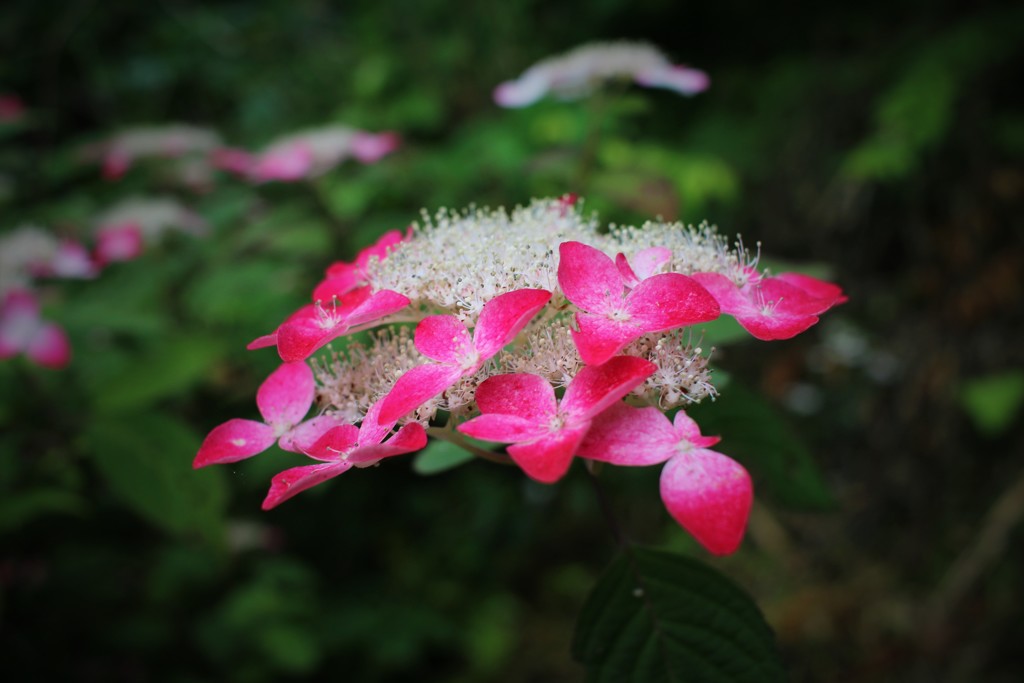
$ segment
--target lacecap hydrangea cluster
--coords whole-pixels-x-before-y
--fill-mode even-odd
[[[838,286],[800,274],[762,274],[744,250],[732,247],[712,228],[651,221],[640,228],[615,226],[602,231],[595,218],[584,217],[574,197],[565,196],[512,210],[442,211],[403,232],[391,231],[351,261],[332,264],[308,303],[248,348],[276,346],[283,363],[259,388],[256,401],[263,420],[233,419],[215,428],[202,443],[195,467],[240,461],[274,445],[308,456],[315,462],[276,474],[263,506],[266,510],[313,486],[349,470],[425,448],[429,435],[459,442],[466,436],[504,446],[505,456],[535,480],[551,484],[565,475],[575,457],[625,466],[663,465],[659,491],[669,513],[712,554],[732,553],[742,540],[752,500],[751,478],[740,464],[711,448],[719,438],[704,436],[683,408],[717,393],[695,327],[728,313],[759,340],[788,339],[814,324],[825,310],[846,300]],[[367,329],[362,341],[330,342]]]

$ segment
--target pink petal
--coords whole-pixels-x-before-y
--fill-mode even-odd
[[[501,294],[484,304],[473,332],[473,340],[481,361],[489,359],[496,354],[506,345],[511,342],[538,312],[547,304],[551,297],[551,293],[541,289],[521,289]]]
[[[570,383],[561,402],[561,411],[575,421],[588,420],[618,401],[639,385],[658,368],[655,364],[640,358],[629,356],[617,356],[598,366],[586,366],[580,370]]]
[[[209,465],[235,462],[248,458],[265,450],[273,444],[276,438],[273,429],[267,425],[255,421],[235,418],[228,421],[213,429],[204,440],[193,462],[193,467],[197,468]]]
[[[70,360],[71,354],[70,345],[64,330],[54,323],[42,323],[25,350],[26,355],[32,360],[42,366],[57,369],[66,366]]]
[[[312,297],[314,302],[330,302],[336,298],[340,298],[354,289],[364,284],[361,270],[349,264],[344,264],[349,266],[348,270],[340,271],[335,274],[330,275],[315,287]]]
[[[115,262],[129,261],[137,257],[142,253],[143,245],[141,230],[136,224],[125,224],[106,227],[98,233],[95,250],[97,262],[103,265]]]
[[[568,241],[561,244],[559,248],[560,256],[558,268],[558,281],[567,299],[584,311],[595,313],[603,313],[610,312],[619,306],[622,299],[624,286],[622,278],[612,259],[598,249],[578,242]]]
[[[424,318],[417,326],[415,332],[415,347],[425,356],[440,363],[459,365],[473,350],[473,343],[466,328],[454,315],[434,315]]]
[[[245,346],[247,350],[255,350],[277,345],[277,333],[276,331],[272,333],[258,337]]]
[[[677,454],[678,438],[668,418],[659,410],[653,407],[638,408],[617,402],[593,419],[591,426],[577,452],[580,457],[627,466],[645,466],[663,462]]]
[[[635,255],[633,259],[633,266],[637,274],[641,280],[650,277],[671,261],[673,254],[671,249],[664,247],[651,247],[642,250]]]
[[[362,267],[368,265],[371,260],[375,258],[380,261],[385,260],[388,255],[398,247],[398,245],[407,238],[398,230],[390,230],[385,233],[372,245],[361,250],[356,258],[356,264]]]
[[[503,443],[511,443],[526,442],[535,440],[550,432],[547,424],[536,422],[520,416],[500,413],[486,413],[465,422],[457,426],[458,431],[474,438]]]
[[[368,410],[359,428],[359,434],[358,441],[360,445],[376,444],[381,442],[391,431],[396,421],[389,421],[381,422],[379,418],[380,411],[386,399],[386,396],[373,403]]]
[[[400,138],[397,134],[390,132],[376,134],[361,132],[356,132],[352,140],[352,153],[361,163],[373,163],[397,148],[400,143]]]
[[[270,150],[259,156],[251,171],[255,180],[260,181],[274,180],[287,181],[294,181],[305,177],[311,170],[314,158],[312,150],[305,143],[294,143],[284,147]]]
[[[346,424],[338,414],[326,414],[314,417],[297,425],[283,434],[278,441],[279,447],[287,451],[299,453],[307,453],[314,444],[329,430]]]
[[[460,367],[430,363],[410,369],[400,377],[386,397],[380,409],[380,422],[394,422],[420,407],[423,403],[440,394],[462,377],[463,372]]]
[[[685,411],[680,409],[676,414],[673,423],[674,430],[678,440],[688,442],[692,447],[699,448],[708,448],[718,443],[721,439],[717,436],[702,436],[699,427],[696,422],[685,413]]]
[[[821,313],[835,305],[843,303],[848,300],[839,286],[807,275],[796,273],[782,273],[773,278],[784,282],[804,291],[808,296],[819,301],[822,308],[814,313]]]
[[[743,467],[731,459],[714,451],[699,449],[684,453],[670,460],[663,469],[660,484],[661,496],[672,517],[712,554],[723,555],[734,552],[741,543],[752,503],[753,495],[751,479]]]
[[[600,365],[619,352],[643,333],[630,321],[614,321],[603,315],[577,312],[575,319],[579,330],[570,329],[570,334],[583,362],[589,365]]]
[[[382,290],[374,293],[361,304],[349,313],[347,319],[348,325],[353,326],[359,325],[376,320],[396,312],[409,304],[410,300],[402,294],[389,290]]]
[[[345,424],[327,430],[312,446],[305,450],[306,455],[315,459],[330,462],[337,462],[343,460],[357,445],[359,433],[359,429],[353,425]]]
[[[289,362],[306,360],[314,351],[347,332],[349,326],[344,318],[331,308],[323,308],[313,305],[313,315],[295,319],[281,325],[276,334],[278,352],[282,360]],[[255,344],[265,337],[250,343],[250,348],[254,348]]]
[[[315,383],[311,368],[304,362],[283,363],[265,380],[258,390],[256,399],[259,410],[267,423],[283,432],[287,429],[300,423],[308,412],[313,402],[315,391]]]
[[[694,279],[678,273],[665,273],[646,278],[627,295],[625,310],[631,317],[630,321],[644,333],[661,331],[716,319],[720,314],[719,304],[711,294]]]
[[[692,278],[705,288],[718,303],[721,311],[734,316],[756,314],[757,310],[749,297],[745,295],[735,283],[724,275],[717,273],[694,273]]]
[[[348,461],[358,466],[374,463],[382,459],[417,451],[425,447],[427,443],[427,437],[424,429],[419,423],[410,423],[403,426],[393,437],[382,443],[378,444],[360,445],[349,455]]]
[[[586,425],[572,429],[563,429],[531,443],[511,445],[507,449],[510,456],[523,470],[527,475],[543,483],[552,483],[564,476],[570,466],[575,453],[586,432]]]
[[[271,487],[261,506],[263,510],[269,510],[301,492],[343,473],[352,467],[351,463],[344,461],[343,462],[312,465],[292,468],[279,473],[273,477]]]
[[[639,284],[641,278],[636,274],[628,262],[624,254],[620,252],[616,255],[615,264],[625,285],[631,288]]]
[[[750,297],[761,313],[769,316],[777,314],[782,314],[792,316],[812,316],[822,312],[823,302],[811,296],[801,289],[782,280],[772,277],[765,277],[756,285],[750,285],[744,290]]]
[[[804,331],[815,324],[820,319],[816,316],[792,316],[776,314],[772,316],[757,314],[746,316],[736,315],[737,321],[755,338],[766,341],[789,339]]]
[[[536,424],[547,424],[556,413],[557,407],[554,390],[548,381],[541,376],[525,373],[499,374],[488,378],[479,385],[475,394],[476,403],[481,412],[486,414],[495,413],[517,416]]]

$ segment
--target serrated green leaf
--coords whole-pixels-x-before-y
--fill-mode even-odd
[[[587,681],[593,683],[746,683],[769,683],[787,680],[771,631],[753,600],[728,578],[696,560],[652,549],[630,548],[619,554],[591,592],[579,616],[572,646],[573,657],[587,668]]]
[[[195,335],[164,340],[151,347],[128,363],[117,375],[94,387],[96,409],[100,412],[114,412],[126,410],[137,410],[158,400],[184,391],[206,377],[211,366],[220,359],[224,347],[219,339]]]
[[[85,436],[85,442],[94,462],[112,494],[133,511],[156,526],[175,534],[197,533],[216,543],[221,538],[226,494],[223,473],[218,469],[192,470],[191,462],[200,445],[200,439],[193,431],[179,421],[156,414],[136,414],[99,421],[90,427]]]
[[[433,440],[425,449],[417,454],[413,462],[413,470],[417,473],[423,475],[431,475],[443,472],[461,465],[473,459],[473,454],[448,441]]]
[[[719,451],[734,457],[750,469],[758,485],[763,485],[769,494],[782,504],[793,508],[824,510],[834,506],[834,500],[809,450],[778,411],[755,393],[734,382],[714,403],[687,410],[701,425],[704,434],[720,434],[723,438]]]

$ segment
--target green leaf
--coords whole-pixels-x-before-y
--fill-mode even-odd
[[[184,300],[191,313],[204,322],[223,325],[261,323],[265,326],[273,325],[274,319],[272,313],[287,310],[294,302],[298,279],[293,268],[266,259],[221,264],[199,274],[186,291]]]
[[[413,463],[413,470],[420,475],[434,475],[452,469],[473,459],[473,454],[448,441],[432,440],[425,449],[417,454]]]
[[[753,600],[728,578],[694,559],[651,549],[630,548],[619,554],[596,585],[579,615],[572,648],[574,658],[586,666],[588,683],[643,682],[676,683],[770,683],[787,679],[776,649],[773,634]]]
[[[21,528],[37,517],[53,514],[82,515],[86,507],[83,499],[77,494],[56,488],[39,488],[18,494],[5,496],[0,502],[0,533]]]
[[[1024,371],[1016,370],[972,380],[965,384],[960,394],[960,402],[978,430],[989,436],[999,436],[1012,426],[1024,400]]]
[[[220,359],[224,344],[211,337],[189,336],[164,340],[137,357],[115,376],[96,386],[96,409],[101,412],[114,412],[126,410],[135,410],[153,403],[160,399],[182,392],[206,377],[211,366]]]
[[[218,542],[223,536],[223,513],[226,502],[226,491],[222,471],[215,469],[196,471],[191,468],[191,462],[200,445],[199,436],[181,422],[160,415],[144,413],[98,421],[90,427],[85,436],[85,441],[100,474],[113,495],[134,512],[156,526],[174,534],[198,533],[212,542]]]
[[[779,503],[793,508],[822,510],[832,508],[835,502],[809,450],[780,413],[763,398],[733,381],[727,390],[712,404],[694,407],[688,411],[701,425],[704,434],[720,434],[723,438],[719,450],[737,459],[750,469],[758,485],[763,485]]]

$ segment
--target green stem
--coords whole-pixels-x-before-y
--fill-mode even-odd
[[[460,447],[476,456],[489,461],[505,465],[515,465],[509,456],[496,453],[482,449],[472,444],[461,435],[453,430],[446,427],[429,427],[426,431],[429,436],[449,442]]]

